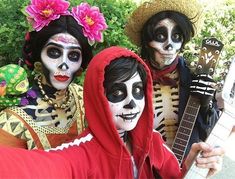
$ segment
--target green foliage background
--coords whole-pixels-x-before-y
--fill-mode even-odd
[[[231,59],[235,54],[235,0],[225,0],[224,4],[220,4],[216,6],[212,9],[210,9],[210,6],[206,9],[205,14],[205,20],[201,33],[196,36],[192,40],[190,43],[188,43],[184,51],[184,56],[190,61],[188,62],[196,61],[199,54],[202,39],[210,37],[214,37],[221,41],[224,45],[222,52],[219,58],[219,60],[216,71],[215,78],[218,81],[222,79],[221,72],[226,71],[227,66],[225,66],[225,62],[227,61],[231,61]],[[212,3],[214,2],[209,2]]]
[[[216,7],[214,10],[206,11],[206,20],[201,33],[198,35],[187,45],[183,55],[187,58],[189,62],[196,60],[200,49],[202,39],[213,36],[223,42],[224,46],[221,58],[222,63],[232,57],[235,53],[235,0],[224,0],[227,2],[222,6]],[[29,0],[1,0],[0,5],[0,65],[11,63],[16,63],[16,59],[21,56],[21,49],[23,44],[25,32],[29,29],[25,16],[22,12],[22,10],[29,2]],[[96,53],[104,48],[114,45],[119,45],[133,50],[138,52],[138,48],[130,42],[123,32],[124,27],[127,20],[132,11],[137,7],[136,3],[130,0],[87,0],[86,2],[99,7],[101,11],[105,16],[109,28],[104,33],[104,42],[94,46],[94,54]],[[71,5],[74,6],[83,1],[80,0],[70,0]],[[225,68],[222,65],[218,68]]]

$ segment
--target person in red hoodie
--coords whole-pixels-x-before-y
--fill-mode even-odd
[[[0,177],[19,178],[115,178],[181,178],[189,167],[193,157],[198,150],[203,151],[202,156],[196,160],[198,165],[204,168],[210,168],[213,170],[218,170],[218,154],[222,153],[221,148],[217,148],[213,149],[204,143],[198,143],[193,145],[192,149],[185,162],[184,169],[181,169],[175,156],[165,144],[159,132],[153,131],[152,78],[149,70],[141,58],[131,51],[125,48],[117,47],[110,47],[97,54],[92,60],[88,66],[85,78],[84,89],[84,97],[85,113],[88,124],[88,128],[76,139],[69,143],[64,144],[48,151],[34,150],[29,151],[21,149],[17,149],[0,147]]]

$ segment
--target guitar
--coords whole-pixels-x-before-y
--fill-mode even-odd
[[[194,96],[190,95],[188,100],[180,123],[171,149],[172,149],[180,164],[181,164],[184,158],[185,153],[191,134],[198,114],[200,107],[200,99]],[[200,74],[209,74],[211,77],[214,73],[215,69],[218,59],[218,58],[223,47],[223,44],[215,38],[207,38],[209,39],[204,39],[202,42],[202,46],[198,63],[195,72],[195,74],[199,75]]]
[[[232,61],[227,75],[225,81],[222,92],[223,106],[223,111],[218,121],[207,139],[206,142],[212,146],[222,146],[224,145],[232,130],[235,125],[235,75],[233,75],[235,68],[235,56]],[[196,167],[196,166],[194,161],[193,163],[189,170],[185,176],[184,178],[187,179],[205,179],[207,176],[209,170],[207,169],[203,169]]]

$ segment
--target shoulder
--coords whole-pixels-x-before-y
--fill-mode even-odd
[[[163,143],[164,145],[164,142],[161,135],[157,130],[153,129],[153,143],[157,143],[162,145]]]
[[[79,91],[83,91],[83,87],[81,85],[74,83],[72,83],[68,86],[71,88],[77,89]]]
[[[170,148],[167,146],[162,138],[161,134],[158,131],[154,130],[153,131],[153,146],[154,150],[156,150],[165,155],[174,155]]]
[[[82,99],[83,93],[83,87],[80,85],[73,83],[72,82],[69,86],[69,91],[71,91],[74,96],[78,96],[80,100],[81,97]]]
[[[185,69],[190,70],[189,66],[190,68],[190,62],[185,59],[184,57],[180,56],[179,59],[178,64],[178,68],[183,69]]]

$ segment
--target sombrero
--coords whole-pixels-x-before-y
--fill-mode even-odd
[[[165,11],[173,11],[181,13],[185,15],[190,19],[193,24],[194,22],[194,29],[196,33],[200,31],[200,27],[202,22],[202,5],[196,0],[148,0],[150,1],[146,1],[139,6],[132,14],[129,19],[125,27],[125,32],[126,34],[133,43],[139,46],[141,42],[140,38],[141,36],[140,34],[144,25],[147,21],[150,18],[154,15],[160,12]]]

